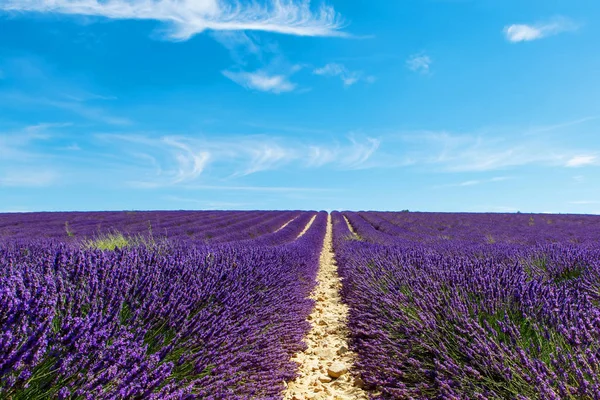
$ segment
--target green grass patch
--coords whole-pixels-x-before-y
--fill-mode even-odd
[[[94,239],[87,240],[83,242],[84,248],[89,249],[106,250],[113,251],[118,248],[122,249],[130,246],[130,241],[122,233],[118,232],[111,232],[113,233],[104,234],[100,235]]]
[[[364,241],[364,239],[360,236],[357,234],[351,234],[344,237],[344,240],[349,241]]]
[[[70,229],[69,222],[67,221],[65,221],[65,230],[68,237],[74,237],[75,235]]]
[[[554,278],[554,282],[557,283],[561,283],[577,279],[583,274],[583,268],[582,268],[578,266],[575,266],[571,268],[566,268],[566,269],[556,276]]]
[[[159,250],[163,249],[168,245],[167,237],[156,239],[153,235],[150,227],[147,235],[137,234],[139,235],[125,235],[117,230],[107,233],[102,233],[97,235],[93,238],[84,240],[82,243],[83,248],[87,250],[102,250],[113,251],[118,248],[120,249],[132,247],[145,247],[151,249]]]

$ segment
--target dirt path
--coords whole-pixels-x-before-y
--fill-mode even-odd
[[[293,221],[298,217],[296,217],[289,220],[289,221],[285,223],[274,232],[275,233],[276,233],[283,229]]]
[[[346,216],[343,216],[344,219],[351,233],[355,235],[356,237],[357,233],[356,232],[350,223]]]
[[[299,364],[299,377],[288,384],[284,396],[284,400],[323,400],[328,399],[341,400],[368,399],[367,393],[358,387],[360,382],[352,376],[349,371],[353,364],[354,354],[348,350],[346,321],[348,312],[347,306],[342,303],[339,293],[341,283],[337,272],[332,245],[332,231],[331,216],[329,215],[324,245],[320,258],[320,266],[317,278],[317,286],[311,296],[316,302],[313,312],[308,319],[313,327],[305,339],[308,347],[304,352],[296,354],[293,360]]]
[[[309,230],[313,223],[316,218],[316,216],[315,214],[307,224],[303,230],[298,236],[297,238],[299,238],[302,236]]]

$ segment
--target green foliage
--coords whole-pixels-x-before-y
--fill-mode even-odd
[[[67,234],[69,237],[73,237],[75,236],[73,232],[70,229],[69,222],[67,221],[65,221],[65,230]]]
[[[94,239],[85,239],[82,243],[84,249],[113,251],[118,248],[120,249],[130,247],[144,247],[161,251],[167,244],[167,239],[165,238],[155,239],[152,233],[151,227],[149,224],[149,231],[147,235],[137,234],[139,235],[124,235],[120,232],[116,230],[112,232],[104,234],[98,234]]]
[[[344,236],[344,240],[349,241],[363,241],[364,239],[360,236],[357,234],[353,234],[349,235],[348,234],[345,238]]]
[[[129,246],[130,242],[122,233],[118,232],[112,232],[114,233],[103,234],[94,239],[84,241],[83,244],[84,248],[89,249],[108,250],[112,251],[118,248],[125,248]]]
[[[579,278],[582,274],[584,269],[578,266],[574,266],[574,267],[566,269],[556,276],[555,275],[554,282],[556,283],[560,283],[573,280]]]

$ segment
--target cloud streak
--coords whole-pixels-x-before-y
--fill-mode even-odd
[[[569,19],[562,17],[550,22],[531,24],[515,24],[509,25],[504,28],[504,34],[507,40],[514,43],[537,40],[565,32],[574,31],[578,29],[578,25]]]
[[[598,160],[597,156],[593,155],[576,155],[568,160],[566,164],[567,167],[580,167],[592,165],[596,164]]]
[[[131,177],[125,178],[131,186],[142,188],[152,188],[168,186],[185,186],[196,185],[200,182],[206,184],[207,180],[233,180],[261,172],[278,170],[283,167],[305,169],[316,169],[326,167],[342,170],[352,170],[375,167],[369,163],[379,149],[380,141],[372,137],[361,138],[351,137],[344,143],[311,143],[300,140],[266,135],[217,137],[171,136],[155,137],[144,135],[101,134],[96,136],[103,146],[113,146],[113,152],[122,153],[117,158],[127,160]],[[136,144],[124,147],[123,143]],[[135,154],[128,149],[135,147]]]
[[[55,171],[26,168],[17,170],[13,169],[5,170],[0,172],[0,187],[45,187],[50,186],[58,180],[59,175]]]
[[[264,71],[248,72],[234,72],[226,70],[222,72],[224,76],[236,83],[248,89],[274,93],[276,94],[293,91],[296,87],[295,83],[290,82],[288,76],[281,74],[275,74],[271,75]]]
[[[11,12],[29,12],[102,17],[117,20],[149,20],[160,21],[169,27],[167,37],[173,40],[186,40],[195,35],[207,30],[222,31],[260,31],[301,36],[346,36],[341,30],[345,25],[344,19],[331,7],[324,4],[317,8],[311,7],[310,0],[270,0],[265,3],[230,0],[66,0],[0,0],[0,10]]]
[[[500,182],[505,181],[511,179],[510,177],[506,177],[500,176],[502,177],[494,177],[490,179],[478,180],[471,180],[465,181],[458,183],[447,184],[438,186],[436,186],[440,188],[455,187],[469,187],[484,184],[496,182]]]
[[[37,57],[28,56],[0,60],[0,65],[6,73],[6,80],[10,82],[13,89],[0,90],[0,108],[13,109],[27,109],[36,112],[40,109],[53,109],[59,111],[63,111],[71,116],[77,116],[84,120],[113,125],[128,125],[132,123],[129,119],[113,115],[107,111],[105,106],[98,106],[97,102],[109,103],[117,98],[113,96],[101,95],[81,87],[70,79],[65,79],[51,66]]]
[[[442,131],[434,132],[427,131],[402,134],[396,137],[404,151],[396,156],[407,164],[424,167],[428,166],[444,172],[472,172],[502,170],[530,165],[553,167],[572,167],[595,166],[600,164],[597,153],[583,150],[566,141],[564,136],[558,134],[550,135],[523,135],[524,129],[520,130],[513,127],[488,129],[473,133],[455,133]],[[387,137],[385,141],[393,141],[394,137]]]
[[[408,69],[414,72],[418,72],[424,74],[430,73],[430,68],[433,61],[427,54],[419,53],[421,54],[414,54],[409,57],[406,62],[406,65]]]
[[[314,69],[313,74],[322,76],[335,77],[339,77],[342,81],[345,87],[349,87],[355,84],[361,80],[363,80],[369,83],[373,83],[375,81],[375,77],[371,76],[367,76],[365,77],[362,71],[352,71],[343,65],[336,63],[329,63],[322,67]]]

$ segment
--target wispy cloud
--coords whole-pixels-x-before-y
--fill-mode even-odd
[[[226,70],[221,73],[234,82],[248,89],[256,90],[266,92],[271,92],[276,94],[293,91],[296,87],[296,85],[289,81],[289,77],[284,75],[269,75],[266,71],[246,72],[235,72]]]
[[[580,200],[578,201],[573,201],[569,202],[569,204],[578,205],[593,205],[600,204],[600,201],[592,200]]]
[[[423,53],[414,54],[409,57],[406,62],[407,68],[412,71],[421,73],[426,74],[430,72],[430,68],[433,61],[428,55]]]
[[[341,30],[345,24],[341,16],[330,6],[324,4],[317,8],[311,6],[310,0],[269,0],[265,3],[229,0],[58,0],[3,0],[0,4],[0,10],[9,11],[47,13],[102,17],[111,19],[150,20],[164,22],[169,28],[167,35],[174,40],[186,40],[193,36],[206,30],[227,31],[261,31],[302,36],[346,36]]]
[[[127,125],[132,123],[129,119],[113,115],[107,111],[104,105],[97,105],[99,101],[105,102],[115,100],[114,96],[96,93],[79,83],[74,83],[70,78],[66,79],[50,65],[40,58],[29,56],[25,57],[17,57],[0,60],[0,66],[4,69],[7,81],[10,81],[12,89],[0,90],[0,107],[8,109],[24,109],[36,111],[40,109],[52,109],[56,111],[63,111],[70,115],[77,116],[85,120],[112,125]]]
[[[550,152],[531,152],[530,147],[520,143],[514,143],[501,137],[490,137],[479,135],[457,134],[446,132],[424,132],[419,134],[407,135],[403,140],[412,145],[416,148],[409,150],[408,156],[418,164],[430,164],[449,172],[488,171],[519,165],[524,165],[536,162],[552,160],[555,155]]]
[[[446,184],[438,186],[436,186],[440,188],[449,187],[469,187],[488,183],[499,182],[509,180],[513,178],[509,177],[502,176],[500,177],[494,177],[489,179],[475,180],[470,180],[457,183]]]
[[[256,146],[250,148],[249,151],[251,155],[250,163],[246,169],[236,174],[237,175],[249,175],[254,173],[272,169],[278,165],[286,162],[295,157],[295,152],[293,149],[282,146],[275,143],[261,143]]]
[[[531,41],[536,40],[555,35],[563,32],[574,31],[578,29],[579,25],[569,19],[564,17],[560,17],[548,22],[543,22],[532,24],[515,24],[509,25],[504,28],[504,33],[507,40],[514,43],[516,42]]]
[[[298,193],[327,192],[336,191],[330,188],[299,187],[273,186],[233,186],[211,185],[186,185],[184,188],[192,190],[200,190],[223,191],[259,192],[269,192]]]
[[[345,87],[351,86],[362,80],[369,83],[373,83],[376,78],[373,76],[364,76],[364,73],[361,71],[351,71],[345,66],[341,64],[335,63],[329,63],[322,67],[314,69],[313,73],[317,75],[333,77],[339,77],[342,81]]]
[[[249,203],[235,202],[213,201],[209,201],[200,199],[169,195],[162,198],[167,201],[176,203],[193,204],[204,209],[238,209],[249,206]]]
[[[262,61],[264,51],[265,52],[272,52],[277,50],[277,46],[270,44],[270,43],[266,45],[257,41],[257,38],[245,31],[216,31],[211,35],[214,39],[225,47],[229,52],[232,58],[236,64],[245,66],[250,55]]]
[[[310,167],[320,167],[328,164],[337,163],[340,168],[347,169],[360,169],[373,167],[368,162],[379,148],[381,144],[380,139],[368,137],[366,140],[358,140],[353,137],[349,137],[350,146],[337,144],[335,145],[310,145],[307,150],[306,165]]]
[[[43,187],[50,186],[58,180],[59,176],[57,172],[46,169],[34,169],[30,168],[18,169],[8,169],[0,171],[0,187]]]
[[[557,134],[551,136],[547,135],[542,138],[535,135],[523,136],[524,129],[506,128],[485,129],[475,133],[431,132],[417,132],[401,135],[402,146],[404,150],[401,155],[405,161],[409,161],[414,165],[424,166],[428,165],[447,172],[491,171],[511,168],[528,165],[553,166],[564,166],[573,167],[600,164],[600,160],[596,154],[583,151],[565,141],[564,137]]]
[[[346,170],[376,167],[369,163],[381,144],[377,138],[349,137],[346,143],[313,143],[299,139],[261,135],[200,138],[192,136],[175,136],[153,137],[145,135],[117,135],[105,134],[96,136],[104,146],[111,145],[116,151],[124,153],[118,157],[134,164],[136,168],[129,166],[128,173],[122,175],[133,187],[150,188],[165,186],[187,186],[210,180],[224,180],[237,179],[264,171],[278,170],[283,167],[307,169],[314,169],[328,166],[335,169]],[[135,154],[126,151],[133,146],[122,146],[123,142],[135,143]],[[206,175],[206,170],[210,170],[210,174]]]
[[[190,146],[175,139],[166,137],[162,142],[176,150],[174,153],[175,159],[177,163],[177,169],[175,174],[172,178],[172,182],[176,184],[177,183],[184,182],[196,179],[203,171],[210,159],[210,153],[207,151],[195,151],[190,148]]]
[[[200,177],[211,160],[212,156],[210,149],[194,146],[185,138],[170,136],[152,138],[141,135],[100,134],[95,136],[105,143],[109,141],[112,146],[116,142],[122,146],[124,142],[135,144],[135,151],[131,152],[125,151],[129,163],[138,164],[144,173],[128,182],[132,186],[142,188],[151,188],[188,183],[193,181]]]
[[[598,120],[600,117],[596,116],[592,116],[555,124],[553,125],[549,125],[534,127],[529,130],[524,134],[532,135],[537,134],[546,133],[567,128],[580,125],[589,122]]]
[[[0,132],[0,154],[2,154],[0,161],[10,161],[11,163],[20,162],[32,162],[34,159],[38,164],[41,158],[48,158],[39,146],[52,140],[52,132],[57,129],[71,126],[73,124],[67,123],[40,123],[38,124],[25,126],[21,128],[4,132]]]
[[[565,165],[568,167],[581,167],[586,166],[593,165],[597,164],[598,160],[598,157],[594,155],[576,155],[568,160]]]

